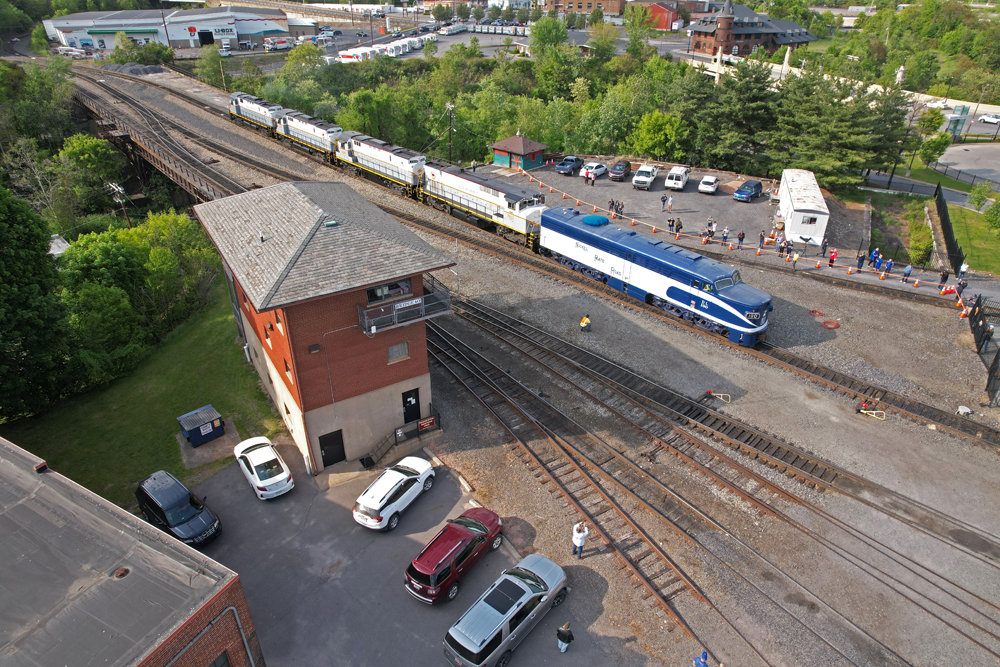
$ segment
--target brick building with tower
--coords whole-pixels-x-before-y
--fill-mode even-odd
[[[246,352],[313,475],[339,461],[360,459],[400,427],[431,415],[431,390],[426,349],[425,319],[450,312],[450,295],[443,288],[425,295],[422,275],[455,264],[409,230],[343,183],[293,182],[260,189],[195,206],[195,213],[221,254],[235,314]]]
[[[727,0],[719,13],[700,18],[691,24],[691,49],[695,52],[713,55],[721,52],[725,55],[745,57],[762,48],[773,55],[780,47],[787,46],[791,49],[816,40],[814,36],[795,22],[771,19],[765,15],[757,13],[743,5],[733,5],[731,0]]]
[[[0,550],[4,553],[0,584],[3,612],[0,616],[0,663],[6,667],[114,665],[124,667],[266,667],[238,574],[53,470],[43,460],[0,437]]]

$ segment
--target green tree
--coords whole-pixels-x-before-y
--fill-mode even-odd
[[[515,11],[512,6],[508,5],[503,10],[501,13],[501,18],[506,22],[513,22],[515,15]]]
[[[516,21],[521,24],[527,24],[529,20],[530,16],[530,10],[523,7],[517,10]]]
[[[986,239],[991,230],[996,230],[1000,229],[1000,198],[997,198],[986,210],[984,214],[984,219],[987,224],[987,228]]]
[[[918,151],[918,155],[925,164],[929,164],[938,160],[952,143],[952,136],[943,132],[925,138]]]
[[[102,386],[134,369],[148,351],[147,334],[142,328],[126,292],[118,287],[109,287],[93,283],[85,283],[78,292],[63,291],[62,301],[69,312],[69,326],[74,346],[71,373],[75,380],[77,390]]]
[[[267,83],[269,78],[254,61],[248,58],[244,58],[241,64],[241,74],[233,80],[232,84],[234,89],[253,94],[258,95]]]
[[[867,105],[870,112],[868,116],[868,125],[871,129],[870,157],[866,168],[884,171],[890,169],[899,160],[903,150],[913,144],[907,124],[907,106],[910,96],[897,86],[867,90],[861,102]]]
[[[654,20],[648,7],[637,3],[630,3],[625,7],[624,18],[624,25],[628,40],[626,50],[629,55],[639,60],[645,60],[652,49],[648,45],[648,39],[652,35]]]
[[[453,15],[451,6],[443,3],[439,3],[434,6],[431,13],[436,22],[444,22],[452,18]]]
[[[7,190],[0,189],[0,317],[5,324],[0,330],[0,421],[13,419],[38,412],[61,394],[66,357],[70,354],[65,313],[55,293],[60,280],[55,265],[48,253],[49,233],[45,222],[22,201],[18,200]]]
[[[538,21],[532,26],[530,40],[531,47],[533,54],[537,57],[547,48],[562,44],[566,41],[568,35],[565,24],[561,21],[548,17],[544,17]]]
[[[937,132],[945,122],[945,116],[942,111],[935,109],[927,109],[921,115],[918,120],[916,125],[921,134],[926,135],[932,134]]]
[[[427,41],[422,50],[425,58],[429,59],[434,57],[437,53],[438,49],[436,41]]]
[[[228,90],[229,78],[224,72],[224,60],[218,53],[219,47],[216,45],[203,46],[199,51],[199,58],[193,70],[195,76],[211,86]]]
[[[538,94],[545,99],[550,100],[561,97],[566,97],[569,93],[569,87],[577,76],[581,62],[580,54],[578,49],[565,43],[555,46],[551,46],[536,52],[533,67]]]
[[[481,7],[477,5],[472,11],[472,15],[477,23],[481,22],[486,15],[485,10]]]
[[[558,14],[559,14],[558,10],[554,7],[553,7],[547,12],[546,17],[554,19],[558,19]]]
[[[496,5],[491,5],[488,10],[487,14],[490,19],[494,21],[499,18],[500,18],[502,11],[500,7]]]
[[[606,23],[602,21],[596,24],[592,23],[589,32],[589,39],[588,43],[591,48],[591,56],[597,62],[602,64],[608,62],[615,56],[617,52],[620,35],[618,28],[614,25],[610,23]]]
[[[46,31],[42,23],[38,23],[33,30],[31,36],[31,43],[30,47],[32,51],[40,55],[48,55],[49,43]]]
[[[773,129],[776,109],[776,96],[771,89],[770,69],[766,64],[746,60],[739,63],[731,75],[727,74],[723,76],[716,92],[716,101],[706,106],[698,118],[701,125],[698,141],[698,150],[702,163],[712,165],[716,168],[745,173],[760,174],[765,173],[767,164],[764,135],[766,131]]]
[[[589,21],[591,26],[595,26],[604,22],[604,14],[600,8],[596,8],[591,12]]]
[[[640,156],[664,160],[670,162],[677,162],[682,161],[687,153],[687,145],[689,137],[689,129],[685,121],[677,117],[666,115],[659,111],[654,111],[643,116],[636,128],[629,137],[628,143]]]
[[[929,51],[921,51],[910,56],[906,60],[905,80],[904,85],[908,90],[917,91],[925,91],[935,80],[940,69],[940,65],[937,55]]]
[[[575,29],[577,13],[571,10],[567,10],[564,16],[563,20],[566,26],[567,30]]]
[[[995,195],[990,183],[984,181],[973,186],[967,197],[967,205],[971,207],[977,214],[978,218],[983,208]],[[990,229],[988,225],[987,230],[987,237]]]
[[[459,19],[464,21],[469,19],[471,15],[471,11],[469,5],[464,3],[456,6],[456,14]]]
[[[123,156],[107,141],[83,133],[67,138],[62,151],[57,156],[56,169],[64,174],[63,182],[73,189],[81,210],[87,212],[105,211],[113,206],[106,185],[110,183],[119,181],[124,174],[126,162]]]
[[[305,77],[314,75],[316,70],[324,64],[322,51],[316,46],[310,42],[304,42],[289,51],[282,69],[282,75],[292,80],[300,80]]]
[[[543,16],[543,12],[540,7],[536,6],[535,8],[531,10],[530,19],[531,23],[537,22]]]
[[[64,139],[75,131],[70,109],[75,88],[69,58],[47,58],[44,66],[34,63],[21,65],[0,61],[0,144],[5,146],[16,141],[19,137],[36,139],[40,148],[55,151],[61,147]]]

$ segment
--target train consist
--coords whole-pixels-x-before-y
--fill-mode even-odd
[[[331,164],[381,184],[398,193],[465,220],[559,262],[621,292],[728,337],[733,342],[749,347],[764,337],[771,305],[771,296],[742,282],[735,268],[679,247],[610,225],[607,217],[583,214],[571,207],[546,208],[544,194],[447,164],[428,160],[424,155],[298,112],[239,91],[230,96],[230,119],[250,125],[313,154],[320,154]]]

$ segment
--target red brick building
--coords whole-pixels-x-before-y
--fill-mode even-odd
[[[664,2],[656,2],[648,5],[653,22],[653,28],[660,30],[671,30],[673,23],[678,20],[679,14],[676,4]]]
[[[35,456],[0,437],[0,508],[0,543],[7,549],[0,581],[5,610],[0,616],[0,665],[20,665],[177,667],[266,667],[238,574],[52,470]]]
[[[782,46],[787,46],[791,49],[818,39],[795,22],[770,19],[765,15],[756,13],[744,5],[733,5],[731,0],[726,0],[722,10],[709,16],[701,17],[690,25],[692,51],[713,55],[721,51],[724,55],[748,56],[761,47],[771,55]]]
[[[546,12],[554,8],[559,12],[574,11],[572,12],[589,14],[595,9],[601,9],[605,16],[617,16],[622,15],[627,0],[538,0],[536,6],[541,8]]]
[[[422,274],[454,264],[344,183],[299,182],[282,184],[195,206],[195,212],[222,256],[240,332],[246,343],[246,352],[313,474],[334,463],[362,458],[399,427],[430,415],[431,391],[426,348],[424,319],[451,312],[447,290],[424,295]]]

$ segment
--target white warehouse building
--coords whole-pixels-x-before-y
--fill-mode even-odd
[[[239,42],[261,45],[265,37],[288,35],[288,21],[284,12],[276,9],[232,7],[218,7],[186,10],[135,10],[84,12],[57,17],[43,21],[48,38],[68,47],[101,50],[115,49],[115,33],[122,32],[138,43],[156,42],[176,48],[196,48],[228,38],[234,50]]]

